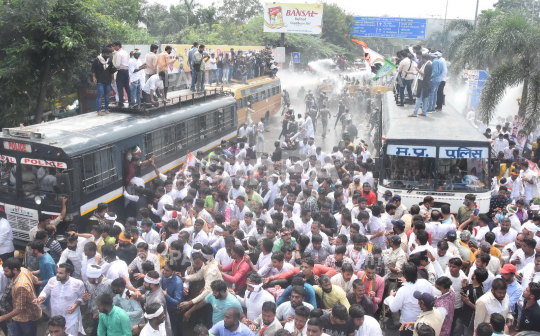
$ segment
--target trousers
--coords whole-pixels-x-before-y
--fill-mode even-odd
[[[442,107],[444,99],[444,95],[445,81],[441,81],[441,82],[438,89],[437,96],[436,105],[436,109],[442,109]]]
[[[432,81],[431,84],[431,91],[428,100],[428,112],[431,112],[435,110],[435,107],[437,99],[437,93],[439,86],[441,82],[439,81]]]
[[[141,81],[139,80],[135,80],[137,81],[132,81],[130,84],[131,98],[131,102],[136,103],[140,103],[141,99]]]
[[[413,100],[412,88],[412,84],[413,80],[403,80],[403,82],[404,86],[399,86],[400,100],[400,101],[403,106],[404,102],[404,97],[405,89],[406,87],[407,91],[409,98],[410,102],[414,101]]]
[[[193,68],[191,71],[191,90],[193,91],[195,90],[195,86],[197,81],[197,73]]]
[[[129,80],[129,71],[127,70],[118,70],[116,78],[116,82],[118,95],[119,99],[118,98],[119,103],[123,103],[124,99],[124,88],[128,98],[128,102],[131,102],[131,96]]]
[[[105,103],[105,110],[109,110],[109,96],[111,87],[111,83],[105,84],[101,83],[97,83],[97,90],[96,107],[96,111],[101,111],[101,101],[103,96]],[[6,259],[1,259],[4,260]]]

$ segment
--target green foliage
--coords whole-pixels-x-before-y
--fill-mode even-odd
[[[537,17],[540,12],[540,1],[536,0],[498,0],[494,5],[495,8],[504,11],[518,10],[519,11],[525,11],[529,12]]]
[[[257,0],[223,0],[223,5],[219,9],[219,14],[221,18],[225,21],[230,22],[234,22],[238,24],[244,23],[253,18],[261,14],[263,9],[261,3]]]

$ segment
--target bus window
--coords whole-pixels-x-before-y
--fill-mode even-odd
[[[482,192],[489,191],[490,181],[489,183],[488,168],[488,159],[478,159],[474,158],[468,159],[456,159],[442,158],[439,159],[438,172],[438,190],[450,190],[466,192]]]
[[[234,127],[234,110],[233,106],[229,106],[224,108],[223,116],[224,120],[224,125],[225,129],[229,129]]]
[[[199,123],[199,119],[200,118],[196,117],[188,120],[187,123],[188,144],[190,146],[193,144],[199,143],[200,140],[199,135],[199,131],[200,127]]]
[[[435,178],[435,158],[414,157],[406,156],[386,155],[384,162],[384,174],[383,185],[386,187],[404,189],[412,188],[420,190],[433,190],[433,186]]]
[[[22,167],[22,189],[24,198],[33,200],[37,196],[41,196],[42,199],[51,202],[58,201],[57,194],[59,193],[56,176],[59,173],[63,172],[66,167],[64,163],[55,163],[42,160],[32,159],[22,159],[21,169]],[[51,166],[47,165],[47,163],[54,164]]]
[[[175,137],[175,126],[173,125],[144,134],[144,153],[148,156],[154,154],[156,159],[159,160],[164,158],[176,152]]]
[[[204,133],[201,131],[202,134],[209,134],[210,135],[215,133],[218,129],[217,130],[218,123],[215,122],[215,118],[217,113],[217,111],[211,111],[213,112],[206,113],[206,115],[205,116],[201,116],[205,126],[203,129],[205,130]]]
[[[114,145],[82,156],[83,164],[83,191],[87,194],[100,188],[108,185],[118,179],[117,170],[115,163],[115,150]]]
[[[5,194],[16,195],[16,182],[17,182],[16,178],[17,174],[16,175],[17,166],[15,158],[0,155],[0,192]]]
[[[241,98],[236,101],[237,105],[237,108],[238,110],[242,108],[243,106],[243,99]]]
[[[180,122],[182,123],[179,123],[175,126],[176,130],[176,140],[177,146],[175,146],[179,149],[181,149],[187,146],[188,140],[187,142],[187,137],[186,126],[184,122]]]

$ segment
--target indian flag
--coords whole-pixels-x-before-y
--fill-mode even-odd
[[[187,157],[185,163],[185,167],[194,166],[197,162],[197,160],[195,156],[192,152],[190,152]]]

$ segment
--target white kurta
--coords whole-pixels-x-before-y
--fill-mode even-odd
[[[83,282],[72,277],[71,277],[63,284],[54,277],[49,280],[39,297],[46,297],[51,296],[51,312],[52,316],[62,315],[66,320],[66,332],[69,334],[76,335],[79,333],[86,335],[83,328],[80,307],[79,305],[72,314],[68,314],[68,308],[78,301],[83,302],[82,298],[85,292],[85,288]]]
[[[311,117],[308,116],[305,121],[300,127],[301,128],[302,128],[306,127],[307,129],[306,135],[309,139],[309,137],[314,137],[314,130],[313,123]]]

